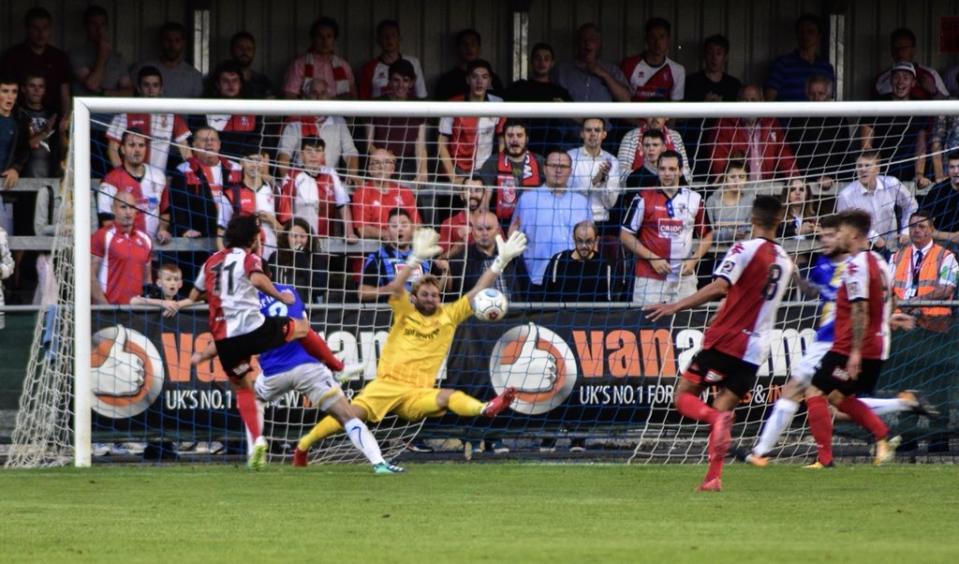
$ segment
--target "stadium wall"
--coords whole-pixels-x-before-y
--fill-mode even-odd
[[[844,99],[866,98],[876,75],[889,65],[888,33],[900,26],[910,27],[918,36],[917,61],[939,69],[959,63],[959,54],[938,52],[940,17],[959,14],[959,0],[852,0],[831,2],[822,0],[719,0],[629,1],[576,2],[569,0],[531,0],[529,38],[531,44],[542,40],[553,44],[561,61],[573,56],[575,27],[592,20],[604,29],[604,58],[615,61],[642,50],[643,24],[650,16],[662,16],[673,22],[673,57],[692,73],[700,67],[700,41],[713,33],[724,33],[733,45],[728,72],[748,82],[763,82],[769,63],[777,56],[795,48],[793,22],[801,12],[845,14],[845,65]],[[156,31],[166,19],[187,22],[192,9],[210,8],[212,29],[211,64],[226,57],[231,33],[246,28],[258,39],[257,68],[278,82],[291,59],[306,48],[308,23],[323,14],[336,18],[341,25],[340,53],[357,67],[376,55],[373,31],[377,21],[394,17],[402,25],[404,51],[419,57],[431,80],[455,64],[451,37],[457,30],[474,26],[484,37],[483,55],[506,80],[511,73],[512,2],[473,0],[304,0],[104,0],[97,2],[112,14],[113,43],[128,63],[156,56]],[[22,16],[31,5],[48,7],[55,19],[53,43],[61,48],[79,45],[84,39],[80,20],[88,0],[11,0],[0,3],[0,34],[5,44],[20,41]]]

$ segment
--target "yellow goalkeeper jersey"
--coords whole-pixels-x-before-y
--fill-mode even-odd
[[[409,294],[405,290],[401,297],[390,297],[389,303],[393,311],[392,325],[377,366],[377,377],[387,381],[401,383],[416,387],[434,387],[438,372],[448,353],[457,326],[472,314],[472,305],[465,295],[452,304],[442,305],[433,315],[425,316],[416,310],[409,298]]]

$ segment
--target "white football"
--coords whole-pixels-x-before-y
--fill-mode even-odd
[[[487,288],[476,295],[473,299],[472,304],[475,317],[483,321],[496,321],[504,317],[508,310],[508,300],[500,291],[492,288]]]

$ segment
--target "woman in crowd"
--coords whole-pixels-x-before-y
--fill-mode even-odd
[[[792,238],[803,239],[815,236],[817,229],[817,207],[812,200],[812,192],[809,186],[800,178],[791,178],[781,192],[781,199],[786,210],[785,218],[780,227],[780,236],[784,238]]]
[[[322,303],[327,287],[328,269],[328,255],[316,252],[315,246],[316,238],[311,231],[309,224],[303,218],[295,217],[284,224],[278,239],[278,248],[273,261],[275,283],[293,285],[305,303]]]

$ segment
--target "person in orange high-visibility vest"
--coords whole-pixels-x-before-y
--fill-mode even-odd
[[[949,318],[952,310],[948,307],[934,307],[908,308],[909,300],[948,300],[954,297],[959,276],[959,266],[953,253],[933,241],[934,224],[932,218],[928,217],[922,212],[916,212],[910,216],[910,235],[911,245],[903,247],[893,256],[892,263],[895,269],[894,284],[894,292],[902,306],[907,306],[907,311],[919,317],[918,324],[923,328],[936,331],[946,331],[949,326]]]

